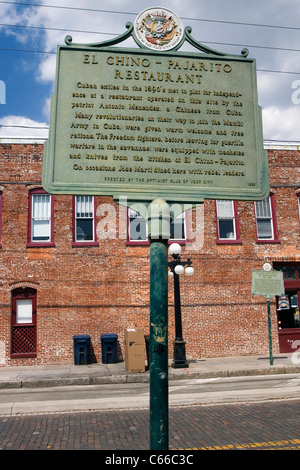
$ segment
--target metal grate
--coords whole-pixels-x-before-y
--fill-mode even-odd
[[[35,325],[30,325],[28,326],[17,326],[13,327],[12,332],[12,354],[21,354],[36,353],[36,329]]]

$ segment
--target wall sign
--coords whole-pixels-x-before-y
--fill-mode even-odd
[[[274,296],[284,296],[285,292],[284,286],[283,275],[282,271],[278,271],[252,270],[252,288],[251,293],[255,295],[260,295],[265,297],[270,298]]]
[[[278,300],[278,310],[289,309],[290,307],[289,300],[288,296],[284,295],[282,296],[280,296]]]

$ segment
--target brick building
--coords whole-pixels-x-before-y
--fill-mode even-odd
[[[101,362],[101,334],[106,333],[118,333],[118,357],[124,356],[124,329],[136,326],[143,327],[145,334],[149,334],[149,245],[145,236],[145,221],[136,214],[117,204],[109,197],[86,197],[48,195],[42,190],[41,181],[43,144],[1,143],[0,148],[0,349],[0,365],[57,364],[74,362],[73,335],[86,334],[91,336],[90,361]],[[175,220],[173,238],[183,244],[182,257],[191,256],[195,273],[193,277],[181,276],[182,319],[187,358],[212,357],[255,354],[267,354],[269,346],[266,302],[264,298],[251,295],[251,278],[253,269],[261,269],[264,262],[268,260],[274,268],[283,270],[287,301],[286,308],[278,309],[278,299],[273,298],[271,304],[273,353],[292,351],[300,337],[299,309],[300,295],[300,242],[299,219],[300,177],[300,149],[294,146],[268,147],[271,194],[264,202],[208,201]],[[174,338],[174,304],[172,279],[169,281],[169,325],[170,357]]]

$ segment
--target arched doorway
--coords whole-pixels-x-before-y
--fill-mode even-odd
[[[36,357],[37,353],[37,316],[36,312],[37,300],[37,293],[35,289],[27,287],[20,287],[12,290],[12,316],[11,339],[11,358],[26,357]]]

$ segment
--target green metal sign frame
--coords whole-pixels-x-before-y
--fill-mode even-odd
[[[191,35],[191,28],[185,28],[183,36],[175,51],[154,51],[144,48],[136,38],[133,25],[128,23],[126,32],[113,40],[95,44],[73,44],[71,36],[66,36],[66,46],[58,46],[56,88],[52,97],[49,138],[45,144],[43,166],[43,187],[51,194],[67,194],[110,195],[117,199],[122,195],[133,201],[151,202],[159,196],[167,201],[197,204],[209,199],[262,200],[269,194],[269,187],[267,154],[263,146],[261,110],[257,102],[256,61],[247,57],[248,52],[245,48],[240,55],[228,55],[199,44]],[[131,37],[141,46],[133,49],[111,47]],[[177,52],[185,40],[202,53]]]

